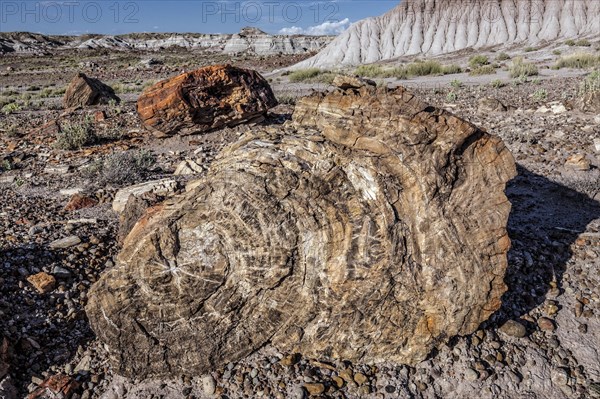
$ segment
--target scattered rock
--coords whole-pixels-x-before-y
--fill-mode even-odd
[[[63,189],[59,190],[59,194],[65,196],[67,196],[71,197],[77,194],[83,193],[84,189],[80,187],[74,187],[76,188]]]
[[[561,114],[567,112],[567,109],[564,104],[563,104],[559,102],[557,103],[551,103],[551,110],[553,114]]]
[[[49,273],[41,272],[34,275],[29,276],[27,279],[28,282],[33,285],[36,290],[41,293],[47,293],[51,291],[55,288],[56,284],[56,280],[53,276],[48,274]]]
[[[52,249],[63,249],[71,247],[77,245],[81,243],[81,239],[77,236],[70,236],[60,239],[56,240],[50,243],[49,246]]]
[[[4,378],[8,372],[10,367],[10,347],[8,339],[0,334],[0,381]]]
[[[475,370],[471,368],[467,368],[465,371],[465,378],[469,381],[474,381],[478,380],[479,376],[479,373]]]
[[[301,358],[299,354],[290,354],[285,356],[280,360],[280,364],[286,367],[290,367],[299,362]]]
[[[325,388],[324,384],[320,383],[305,383],[303,386],[309,394],[311,396],[316,396],[321,394],[325,392]]]
[[[565,166],[576,170],[583,171],[587,171],[591,168],[591,163],[584,154],[577,154],[569,157],[565,163]]]
[[[349,89],[358,89],[362,87],[369,86],[374,88],[377,85],[374,81],[357,76],[338,75],[333,79],[332,85],[344,90]]]
[[[57,278],[60,279],[67,279],[71,277],[72,273],[68,270],[63,267],[57,265],[53,267],[52,271],[52,275]]]
[[[150,58],[140,61],[140,64],[146,67],[149,67],[157,65],[162,65],[163,63],[163,61],[153,58]]]
[[[501,140],[447,112],[424,103],[403,88],[377,90],[376,94],[364,89],[318,93],[298,101],[292,123],[275,131],[256,129],[222,152],[197,188],[149,210],[126,238],[116,266],[105,272],[88,293],[87,316],[99,339],[111,349],[114,371],[128,376],[200,374],[242,359],[269,341],[282,353],[297,351],[310,358],[322,358],[325,352],[349,361],[371,362],[380,359],[415,364],[425,359],[437,341],[440,345],[451,336],[470,334],[501,305],[509,244],[506,227],[510,206],[504,193],[505,183],[515,175],[515,162]],[[356,308],[361,308],[365,318],[356,318]],[[386,322],[391,319],[405,320],[401,325]],[[410,257],[413,266],[401,266]],[[390,279],[391,264],[396,272]]]
[[[178,186],[176,180],[168,178],[155,180],[142,183],[120,189],[115,195],[112,208],[115,212],[120,213],[124,210],[130,196],[141,196],[147,193],[151,193],[165,196],[174,193]]]
[[[115,93],[113,89],[109,86],[96,79],[88,77],[83,73],[79,73],[70,83],[66,91],[63,99],[64,107],[69,108],[80,106],[82,107],[87,106],[101,104],[107,104],[112,100],[120,103],[120,98]]]
[[[595,91],[590,91],[578,97],[575,101],[575,106],[580,110],[584,112],[594,113],[599,114],[600,112],[600,90],[593,90]]]
[[[203,167],[192,160],[183,160],[177,167],[173,175],[192,175],[201,173],[205,171]]]
[[[489,97],[484,97],[478,101],[478,112],[482,113],[499,112],[506,112],[508,108],[500,101],[497,99]]]
[[[74,211],[88,208],[92,208],[98,204],[97,200],[88,196],[80,194],[74,194],[70,199],[65,208],[66,211]]]
[[[354,380],[359,386],[362,385],[368,381],[368,379],[364,374],[360,373],[356,373],[355,375],[354,373]]]
[[[63,175],[68,173],[70,169],[70,165],[55,165],[49,164],[51,165],[47,165],[44,169],[44,173],[51,174],[59,174]]]
[[[16,176],[12,174],[8,175],[10,174],[1,173],[3,174],[0,174],[0,184],[12,184],[15,182],[16,178]]]
[[[201,68],[158,83],[144,91],[137,101],[138,113],[144,125],[159,136],[168,136],[178,134],[185,135],[205,132],[227,126],[233,126],[263,117],[267,110],[277,105],[277,101],[268,83],[258,72],[239,68],[228,65]]]
[[[500,332],[509,336],[520,338],[525,337],[527,333],[526,327],[521,323],[515,320],[509,320],[499,328]]]
[[[58,398],[65,399],[70,399],[79,387],[79,383],[72,378],[63,374],[57,374],[46,379],[39,388],[27,396],[27,399],[54,399]]]
[[[550,319],[546,317],[540,317],[537,322],[539,329],[545,331],[554,331],[556,327],[555,328],[555,323]]]
[[[600,154],[600,138],[594,138],[594,146],[595,152]]]
[[[5,399],[17,399],[18,397],[18,392],[16,388],[13,383],[12,379],[9,375],[8,377],[1,379],[0,380],[0,398]]]
[[[209,396],[214,394],[216,390],[216,380],[210,375],[206,375],[201,378],[202,386],[202,387],[204,394],[209,395]]]
[[[102,122],[106,120],[107,118],[106,112],[102,110],[101,110],[94,112],[94,118],[95,122]]]

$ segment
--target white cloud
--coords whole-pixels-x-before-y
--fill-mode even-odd
[[[341,33],[347,29],[350,24],[350,20],[346,18],[340,21],[327,21],[319,25],[309,27],[305,29],[303,28],[294,26],[281,29],[278,33],[285,35],[296,35],[300,34],[309,35],[337,35]]]

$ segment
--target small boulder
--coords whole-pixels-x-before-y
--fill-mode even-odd
[[[591,167],[591,163],[584,154],[576,154],[569,157],[565,162],[565,166],[572,169],[580,171],[588,171]]]
[[[100,80],[88,77],[83,73],[79,73],[70,83],[66,91],[63,99],[64,107],[69,108],[80,106],[87,106],[101,104],[107,104],[112,100],[120,103],[120,99],[111,87],[101,82]]]
[[[66,211],[74,211],[82,209],[91,208],[98,204],[97,200],[88,196],[79,193],[75,193],[70,199],[65,208]]]
[[[158,136],[184,135],[202,133],[259,119],[271,108],[277,105],[277,101],[268,83],[258,72],[226,65],[206,67],[162,81],[144,91],[137,101],[137,111],[144,125]]]
[[[507,108],[502,102],[497,99],[489,97],[484,97],[478,101],[478,113],[503,112],[507,112]]]
[[[81,239],[77,236],[70,236],[60,239],[56,240],[50,243],[49,246],[52,249],[63,249],[71,247],[77,245],[81,243]]]
[[[175,171],[173,175],[192,175],[201,173],[205,171],[203,167],[194,161],[192,160],[185,160],[180,162]]]
[[[124,210],[130,196],[141,196],[147,193],[151,193],[164,196],[174,193],[178,186],[176,180],[167,178],[158,180],[150,181],[138,184],[120,189],[115,195],[113,202],[113,210],[118,213],[122,213]]]
[[[51,291],[55,288],[56,284],[56,280],[53,276],[45,272],[41,272],[34,275],[28,276],[27,280],[38,292],[43,293],[47,293]]]
[[[26,399],[41,399],[62,398],[67,399],[71,398],[78,388],[80,384],[75,380],[73,378],[63,374],[56,374],[46,379],[40,386],[40,387],[28,395]]]
[[[527,332],[526,327],[521,323],[517,321],[513,320],[509,320],[499,328],[500,332],[506,335],[518,338],[522,338],[526,336]]]

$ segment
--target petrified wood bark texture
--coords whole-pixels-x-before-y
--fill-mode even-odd
[[[79,73],[70,83],[64,95],[63,102],[65,108],[69,108],[79,106],[85,106],[101,104],[107,104],[112,100],[116,102],[120,102],[120,98],[115,93],[113,89],[109,86],[97,79],[88,77],[83,73]]]
[[[268,83],[258,72],[226,65],[206,67],[159,82],[142,93],[137,103],[137,111],[145,126],[159,136],[179,134],[185,135],[204,132],[227,126],[232,126],[258,118],[265,114],[267,110],[277,105],[277,101]]]
[[[500,305],[509,239],[505,230],[510,204],[503,192],[506,182],[515,175],[515,162],[501,140],[448,113],[423,103],[401,88],[391,91],[365,88],[304,97],[297,106],[292,123],[278,130],[258,131],[243,137],[219,156],[198,188],[149,210],[126,238],[117,266],[104,274],[91,290],[87,311],[94,331],[110,348],[117,372],[130,376],[167,375],[206,371],[243,358],[269,341],[284,351],[320,358],[334,357],[363,362],[394,361],[413,364],[424,359],[431,349],[454,335],[471,333]]]

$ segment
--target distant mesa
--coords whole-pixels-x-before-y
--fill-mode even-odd
[[[260,55],[285,55],[314,54],[323,48],[333,40],[333,36],[271,35],[255,27],[244,27],[236,34],[167,33],[135,33],[120,35],[51,36],[22,32],[0,33],[0,54],[11,53],[46,53],[51,50],[70,50],[74,49],[89,50],[98,49],[127,50],[140,50],[155,51],[171,48],[182,48],[214,54],[231,54],[244,53]]]

